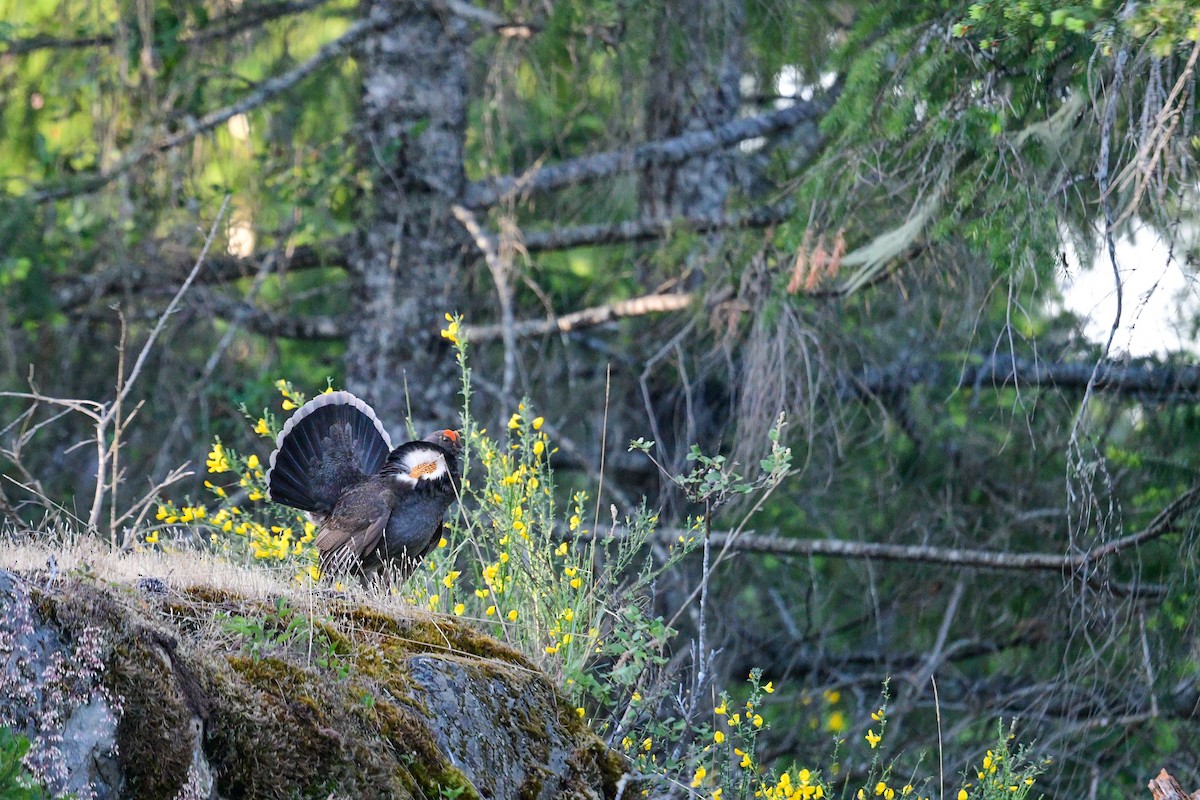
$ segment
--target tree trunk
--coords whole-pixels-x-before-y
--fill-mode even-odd
[[[366,40],[356,51],[364,81],[358,157],[373,178],[370,192],[363,202],[364,220],[351,257],[352,326],[346,355],[347,388],[372,403],[396,440],[403,441],[403,421],[410,412],[417,431],[453,424],[459,399],[457,369],[446,342],[439,334],[445,312],[456,310],[462,263],[461,231],[449,209],[464,192],[463,157],[467,99],[465,22],[435,9],[435,4],[382,0],[364,3],[364,14],[396,16],[397,24]]]
[[[650,142],[692,132],[709,130],[735,119],[740,105],[740,85],[743,42],[744,9],[741,0],[672,0],[663,6],[656,20],[656,39],[663,44],[651,59],[646,100],[645,139]],[[644,175],[641,188],[642,215],[662,219],[721,213],[732,182],[731,156],[721,151],[669,167],[651,167]]]

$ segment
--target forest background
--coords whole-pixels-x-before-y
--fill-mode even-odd
[[[1050,761],[1042,787],[1051,796],[1130,796],[1164,765],[1187,785],[1200,785],[1196,521],[1200,368],[1194,347],[1129,352],[1144,301],[1123,284],[1131,268],[1191,287],[1198,250],[1196,73],[1200,14],[1188,0],[792,3],[787,0],[527,0],[472,5],[461,0],[0,0],[0,511],[12,536],[62,517],[126,546],[146,546],[154,515],[119,513],[156,486],[173,503],[204,497],[204,459],[214,441],[264,461],[270,449],[241,414],[286,416],[277,380],[311,395],[331,384],[366,397],[396,434],[453,424],[462,412],[456,342],[470,351],[473,418],[499,436],[519,409],[543,420],[562,499],[586,490],[601,519],[654,509],[662,551],[710,510],[712,552],[678,559],[653,583],[652,610],[680,630],[667,652],[671,669],[710,664],[710,687],[734,687],[761,667],[773,725],[759,740],[763,761],[818,758],[838,736],[860,751],[889,677],[889,732],[911,754],[940,752],[955,774],[992,742],[1000,719]],[[1116,300],[1097,321],[1064,310],[1064,278],[1089,276]],[[792,457],[783,482],[757,481],[780,416]],[[698,464],[746,476],[745,498],[720,486],[680,482]],[[1185,333],[1200,325],[1195,305],[1176,322]]]

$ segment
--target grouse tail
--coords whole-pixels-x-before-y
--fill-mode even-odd
[[[291,416],[278,436],[266,477],[270,500],[306,511],[322,514],[330,512],[341,493],[350,485],[365,476],[377,474],[384,465],[391,450],[390,439],[381,422],[368,404],[349,392],[339,391],[320,395],[305,403]]]

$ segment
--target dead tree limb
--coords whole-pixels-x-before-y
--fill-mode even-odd
[[[45,34],[38,34],[5,42],[0,42],[0,53],[13,56],[22,55],[47,49],[62,50],[81,49],[111,46],[115,41],[115,36],[109,33],[71,38],[61,38]]]
[[[567,333],[582,328],[596,326],[617,318],[678,311],[689,307],[695,298],[693,293],[653,294],[586,309],[545,320],[526,320],[513,323],[511,333],[516,339],[559,333]],[[465,342],[476,343],[502,338],[506,332],[503,324],[463,326],[459,335]]]
[[[196,303],[210,311],[213,315],[230,320],[236,320],[248,330],[263,336],[315,341],[344,339],[349,333],[349,326],[343,317],[309,314],[295,314],[267,310],[239,298],[234,298],[218,290],[198,288],[192,293]]]
[[[191,257],[181,251],[177,253],[151,252],[137,262],[111,267],[92,274],[56,281],[51,290],[58,308],[63,311],[71,311],[95,300],[126,292],[147,293],[178,284],[190,267]],[[222,283],[255,275],[261,258],[239,258],[229,255],[210,255],[203,275],[197,277],[197,284]],[[284,262],[284,271],[297,271],[326,266],[341,266],[332,255],[343,250],[349,237],[343,237],[315,246],[298,246]]]
[[[711,534],[711,544],[733,552],[767,554],[786,557],[822,556],[852,560],[888,561],[1019,572],[1051,572],[1069,576],[1083,575],[1105,559],[1130,548],[1142,545],[1171,532],[1178,531],[1180,518],[1200,505],[1200,483],[1162,509],[1142,530],[1097,546],[1089,550],[1073,553],[1057,553],[1043,552],[1021,553],[927,545],[913,545],[833,539],[796,538],[770,534],[715,532]],[[1089,584],[1121,595],[1156,596],[1165,593],[1165,587],[1147,583],[1116,584],[1093,574],[1083,576]],[[684,542],[698,534],[690,530],[666,528],[655,533],[655,541],[669,545]],[[601,535],[605,538],[622,538],[628,534],[619,527]],[[587,540],[591,536],[573,537],[564,532],[564,538]]]
[[[706,233],[719,230],[769,227],[786,220],[792,209],[791,203],[781,203],[732,213],[663,220],[638,219],[612,223],[593,224],[524,233],[521,241],[527,252],[563,250],[577,247],[618,244],[660,239],[675,231]]]
[[[1096,365],[1096,361],[1056,361],[990,353],[969,363],[950,364],[933,360],[866,368],[857,376],[843,380],[839,389],[840,399],[898,396],[906,393],[916,385],[942,382],[956,371],[957,388],[976,390],[1012,386],[1086,390]],[[1195,401],[1200,395],[1200,366],[1171,364],[1149,361],[1127,364],[1110,361],[1101,364],[1096,372],[1094,390],[1142,399]]]
[[[1200,484],[1189,490],[1167,506],[1142,530],[1080,553],[1017,553],[923,545],[911,545],[831,539],[804,539],[762,534],[745,533],[728,542],[731,550],[787,556],[829,556],[849,559],[911,562],[1010,571],[1041,571],[1072,573],[1091,566],[1109,556],[1146,543],[1178,529],[1177,524],[1180,517],[1200,505]],[[691,535],[677,530],[658,534],[669,542],[677,541],[680,536]],[[713,533],[713,542],[724,546],[730,537],[728,533]]]
[[[224,15],[212,21],[210,25],[191,34],[180,37],[177,41],[187,47],[218,39],[229,37],[282,17],[308,12],[326,4],[330,0],[301,0],[282,2],[263,3],[247,6],[236,12]],[[61,38],[43,34],[37,34],[0,43],[0,53],[8,55],[23,55],[47,49],[63,50],[113,46],[117,40],[116,34],[110,32],[72,38]]]
[[[525,192],[543,192],[646,167],[679,164],[691,158],[729,147],[750,139],[767,136],[819,119],[832,104],[829,98],[796,102],[793,106],[752,117],[740,118],[708,130],[698,131],[667,139],[646,143],[636,147],[584,156],[517,174],[485,179],[468,186],[463,204],[470,208],[480,208],[496,204],[506,197]]]

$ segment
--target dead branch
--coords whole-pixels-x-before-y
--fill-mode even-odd
[[[512,283],[514,250],[511,236],[504,239],[488,235],[479,224],[474,213],[461,205],[454,204],[451,208],[453,214],[475,242],[485,260],[495,288],[501,315],[500,332],[503,343],[503,369],[501,391],[506,396],[512,394],[515,384],[517,366],[516,355],[516,341]]]
[[[800,101],[789,107],[753,117],[740,118],[708,130],[691,132],[677,137],[651,142],[632,148],[588,155],[518,174],[495,177],[476,182],[467,187],[463,204],[471,209],[494,205],[505,198],[526,192],[542,192],[652,166],[667,166],[681,163],[691,158],[729,147],[749,139],[771,135],[818,119],[828,110],[837,91],[835,86],[828,97],[811,101]]]
[[[267,310],[240,298],[234,298],[218,290],[203,288],[193,293],[195,299],[213,314],[224,319],[237,321],[248,330],[264,336],[316,341],[344,339],[349,333],[349,325],[343,317],[308,314],[292,314]]]
[[[1104,193],[1125,192],[1133,183],[1133,192],[1126,192],[1131,196],[1114,224],[1119,224],[1135,214],[1141,204],[1141,200],[1153,174],[1161,162],[1164,151],[1175,135],[1176,129],[1184,116],[1190,86],[1194,92],[1194,77],[1200,50],[1200,40],[1197,40],[1181,73],[1158,113],[1151,129],[1142,136],[1143,141],[1136,154],[1114,180],[1113,185]]]
[[[109,461],[119,449],[122,427],[120,423],[120,410],[124,401],[135,386],[150,352],[169,319],[192,284],[203,265],[228,207],[231,196],[226,194],[220,207],[193,268],[156,323],[143,345],[127,378],[122,373],[118,382],[118,392],[113,402],[107,405],[96,421],[97,465],[97,479],[93,500],[88,519],[88,527],[95,530],[98,526],[106,489],[116,492],[117,488],[115,482],[109,485],[105,478]],[[117,421],[111,445],[108,440],[110,425]]]
[[[218,18],[211,25],[192,34],[180,37],[177,42],[190,46],[217,39],[226,38],[282,17],[307,12],[325,4],[330,0],[303,0],[299,2],[281,2],[257,4]],[[8,55],[23,55],[47,49],[62,50],[112,46],[118,39],[115,33],[104,33],[74,38],[61,38],[40,34],[0,43],[0,53]]]
[[[562,250],[578,247],[629,243],[663,238],[676,231],[703,233],[729,229],[764,228],[786,220],[792,209],[791,203],[780,203],[747,210],[721,214],[685,217],[669,220],[639,219],[612,223],[583,225],[567,228],[524,232],[522,240],[525,251],[532,252]]]
[[[586,309],[545,320],[526,320],[513,323],[511,332],[514,338],[526,338],[557,333],[566,333],[583,328],[596,326],[618,318],[683,310],[691,305],[694,299],[693,293],[654,294]],[[500,324],[464,326],[460,332],[460,338],[473,344],[504,337],[504,325]]]
[[[1160,511],[1142,530],[1086,551],[1075,553],[1019,553],[928,545],[912,545],[832,539],[793,538],[772,534],[741,533],[725,531],[711,533],[711,544],[733,552],[767,554],[786,557],[824,556],[852,560],[888,561],[1019,572],[1052,572],[1070,576],[1085,574],[1088,584],[1119,594],[1153,596],[1165,593],[1165,588],[1152,583],[1114,584],[1090,573],[1099,562],[1122,551],[1141,545],[1179,529],[1179,519],[1200,505],[1200,485],[1196,485]],[[692,530],[664,528],[655,534],[654,539],[661,544],[674,544],[697,535]],[[611,533],[599,534],[607,538],[621,538],[627,533],[618,526]],[[573,537],[585,541],[589,536]]]
[[[90,275],[74,276],[55,286],[52,290],[60,310],[68,311],[95,300],[124,292],[138,293],[175,285],[186,275],[192,264],[192,256],[182,252],[152,252],[146,254],[144,262],[122,264]],[[345,251],[351,237],[346,236],[333,239],[318,245],[295,246],[284,265],[289,272],[328,266],[341,266],[331,254]],[[222,254],[210,255],[204,275],[197,276],[197,283],[220,283],[251,276],[259,270],[259,260]]]
[[[957,388],[978,390],[1013,386],[1081,391],[1087,389],[1096,361],[1054,361],[1017,357],[1007,354],[985,354],[971,358],[973,363],[954,365],[932,360],[866,368],[857,376],[844,378],[839,385],[838,394],[840,399],[880,397],[902,395],[917,385],[944,381],[953,369],[957,372]],[[1200,366],[1144,361],[1132,364],[1102,361],[1096,371],[1094,390],[1142,400],[1164,402],[1195,402],[1200,396]]]
[[[82,49],[99,46],[104,47],[111,46],[115,41],[115,37],[112,33],[72,38],[61,38],[43,34],[38,34],[5,42],[0,42],[0,53],[13,56],[22,55],[47,49],[61,50]]]
[[[1178,530],[1177,523],[1180,517],[1200,504],[1200,485],[1187,492],[1165,508],[1142,530],[1087,551],[1072,554],[1050,553],[1016,553],[925,545],[911,545],[831,539],[805,539],[766,534],[745,533],[733,538],[729,533],[712,533],[713,542],[739,552],[758,553],[795,557],[826,556],[855,560],[895,561],[1008,571],[1044,571],[1062,573],[1077,572],[1121,551],[1146,543],[1167,533]],[[687,531],[666,529],[658,534],[660,539],[669,543],[690,535]]]
[[[193,46],[210,41],[228,38],[282,17],[300,14],[316,9],[330,1],[328,0],[301,0],[297,2],[277,2],[245,7],[238,12],[227,14],[213,21],[211,25],[193,34],[181,37],[180,42],[188,46]]]

